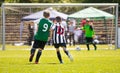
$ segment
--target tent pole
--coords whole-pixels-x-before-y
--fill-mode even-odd
[[[106,32],[104,33],[107,35],[108,30],[107,32],[106,20],[104,16],[103,20],[104,18],[104,24]],[[106,35],[105,40],[107,43],[108,38],[107,37]]]

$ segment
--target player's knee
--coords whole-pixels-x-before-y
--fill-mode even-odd
[[[61,51],[58,49],[56,49],[56,52]]]
[[[44,50],[40,48],[37,50],[41,51]]]

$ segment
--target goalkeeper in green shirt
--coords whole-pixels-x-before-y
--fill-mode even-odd
[[[82,29],[86,32],[85,33],[86,45],[89,52],[89,49],[90,51],[89,44],[93,44],[95,51],[97,49],[96,45],[97,44],[93,42],[94,34],[94,30],[91,24],[90,25],[90,20],[88,19],[87,18],[86,23]]]

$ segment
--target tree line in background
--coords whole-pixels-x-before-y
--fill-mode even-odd
[[[0,0],[0,4],[4,3],[2,2],[13,3],[119,3],[120,5],[120,0]]]
[[[119,3],[120,5],[120,0],[0,0],[0,5],[3,3]],[[62,7],[64,8],[61,8],[58,10],[68,14],[73,13],[71,12],[73,11],[77,11],[81,9],[82,7],[81,8],[75,7],[66,7],[68,8]],[[119,9],[120,11],[120,6]],[[72,11],[70,10],[72,9]]]

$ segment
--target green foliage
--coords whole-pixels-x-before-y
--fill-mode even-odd
[[[2,4],[2,2],[3,4],[5,0],[0,0],[0,7]]]
[[[119,3],[120,5],[120,0],[83,0],[83,3]]]
[[[32,3],[32,1],[30,0],[19,0],[19,3]]]
[[[83,3],[81,2],[88,3],[120,3],[120,0],[0,0],[0,2],[5,2],[3,1],[8,2],[15,3],[13,2],[20,3],[32,3],[36,2],[41,3]]]
[[[103,1],[99,0],[0,0],[0,4],[4,3],[2,2],[15,3],[119,3],[120,5],[120,0],[101,0]]]

